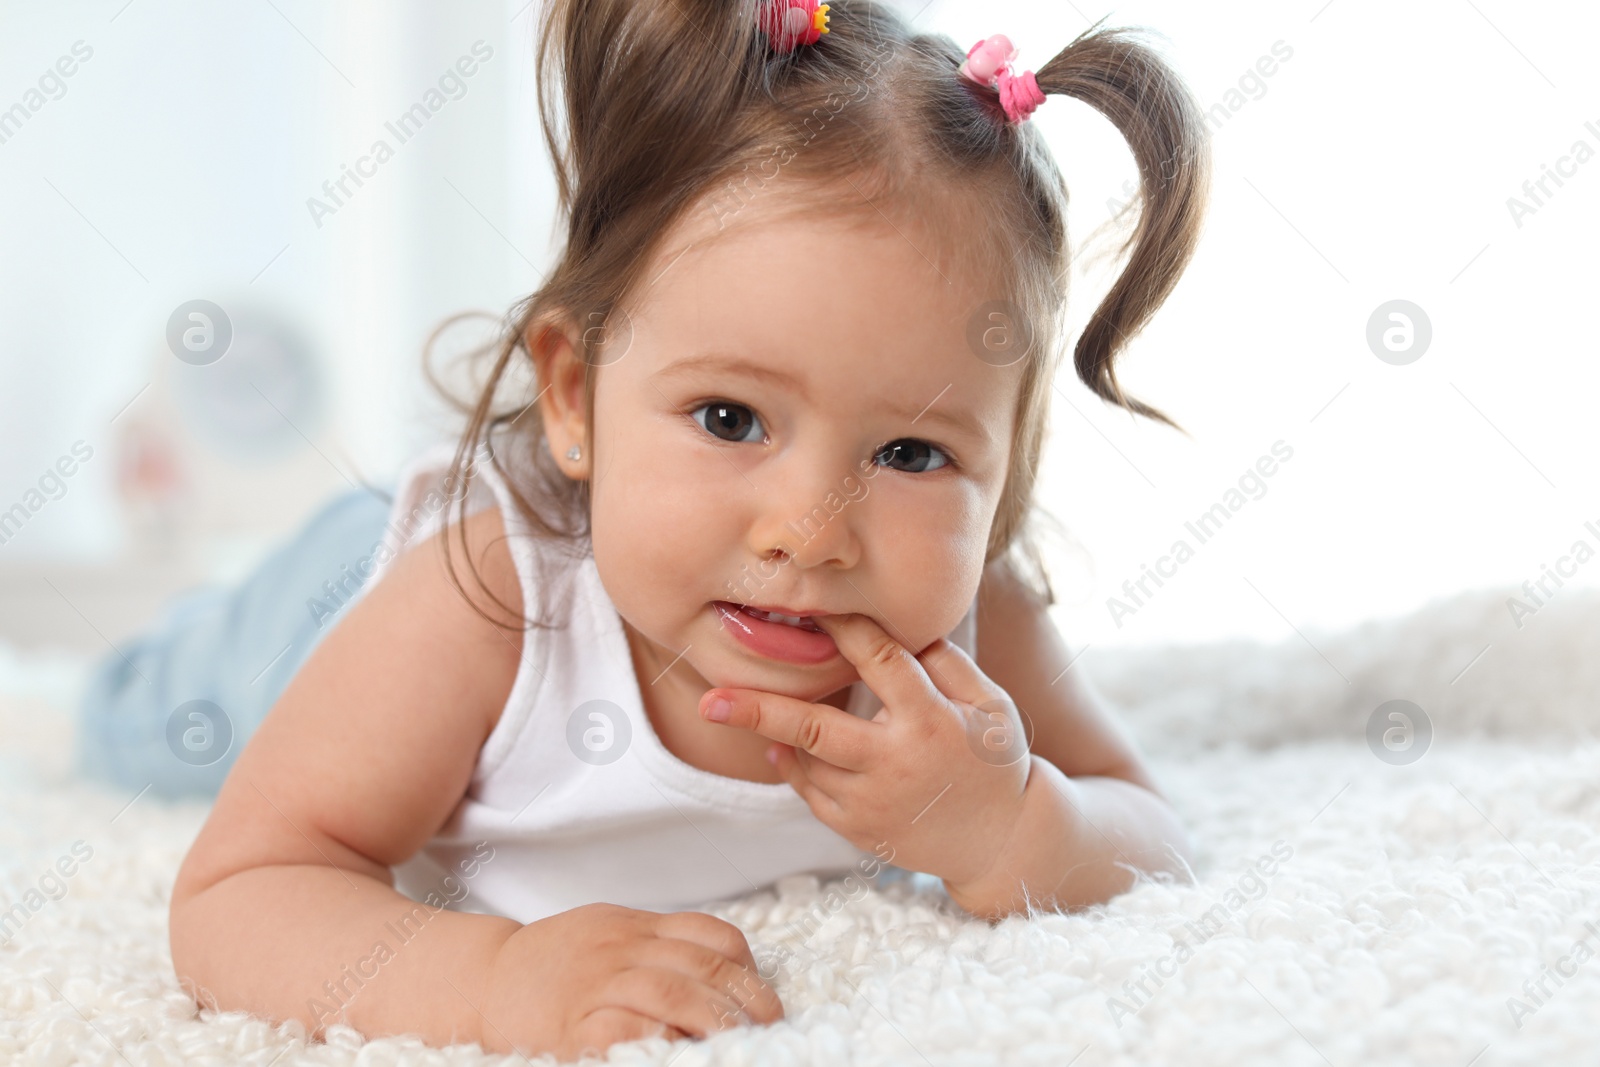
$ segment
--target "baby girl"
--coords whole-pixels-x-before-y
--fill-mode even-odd
[[[1102,902],[1145,876],[1186,871],[1189,847],[1179,820],[1054,627],[1030,516],[1058,353],[1068,258],[1063,181],[1029,113],[1054,94],[1100,110],[1126,138],[1139,170],[1142,209],[1125,268],[1075,344],[1076,373],[1104,401],[1171,423],[1119,388],[1113,361],[1175,286],[1197,243],[1208,176],[1202,116],[1181,80],[1129,32],[1094,27],[1031,73],[999,35],[964,51],[945,36],[919,32],[882,0],[548,0],[538,52],[543,129],[555,163],[566,240],[544,284],[517,309],[458,444],[420,457],[404,474],[376,575],[303,666],[240,754],[178,876],[170,912],[175,969],[203,1003],[306,1024],[566,1056],[628,1039],[702,1037],[730,1024],[776,1022],[784,1008],[738,927],[696,909],[798,873],[924,872],[965,912],[988,920]]]

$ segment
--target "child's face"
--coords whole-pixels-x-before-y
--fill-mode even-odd
[[[597,371],[591,456],[593,549],[599,575],[626,623],[658,646],[662,664],[681,655],[711,686],[759,688],[814,701],[857,680],[856,672],[823,633],[821,659],[803,663],[755,650],[735,636],[742,630],[764,630],[729,604],[866,614],[914,653],[952,630],[974,598],[1007,466],[1021,364],[996,368],[968,344],[968,324],[983,303],[1005,297],[935,254],[931,237],[902,217],[864,227],[825,216],[784,217],[781,197],[768,193],[719,232],[714,217],[698,212],[668,237],[630,311],[632,340]]]

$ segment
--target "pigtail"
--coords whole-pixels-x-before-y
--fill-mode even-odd
[[[1118,355],[1168,297],[1198,247],[1210,180],[1210,152],[1203,115],[1185,84],[1163,58],[1128,29],[1101,29],[1098,22],[1035,72],[1040,91],[1078,98],[1106,116],[1125,137],[1138,166],[1142,207],[1136,229],[1124,247],[1132,246],[1127,264],[1089,320],[1075,347],[1074,362],[1080,379],[1103,399],[1186,432],[1164,413],[1124,394],[1113,367]]]
[[[758,86],[759,55],[767,44],[758,27],[756,0],[547,0],[536,58],[539,110],[545,142],[555,166],[559,203],[569,222],[567,255],[586,256],[595,248],[605,227],[636,212],[639,202],[692,192],[693,179],[715,152],[723,134]]]

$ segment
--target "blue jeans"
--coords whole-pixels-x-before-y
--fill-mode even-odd
[[[355,490],[329,503],[235,588],[206,587],[176,599],[152,629],[96,663],[79,710],[76,753],[79,769],[88,777],[169,797],[215,795],[243,745],[363,582],[357,561],[371,554],[382,536],[390,502],[371,490]]]

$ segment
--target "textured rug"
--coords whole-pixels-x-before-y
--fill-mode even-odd
[[[1079,663],[1126,716],[1189,824],[1197,844],[1196,885],[1146,884],[1085,913],[1013,918],[995,926],[965,918],[924,879],[869,885],[796,878],[712,911],[744,928],[786,1006],[787,1019],[768,1028],[732,1029],[700,1042],[649,1041],[614,1047],[608,1061],[621,1064],[1149,1065],[1566,1064],[1600,1060],[1600,594],[1569,587],[1517,627],[1505,605],[1511,590],[1466,593],[1404,617],[1331,633],[1299,631],[1281,642],[1087,651]],[[0,650],[0,914],[14,917],[0,932],[0,1064],[514,1064],[468,1045],[442,1050],[335,1029],[324,1043],[247,1016],[199,1011],[177,986],[167,946],[166,905],[174,874],[206,808],[114,793],[71,777],[69,709],[83,665],[69,660],[21,662]]]

